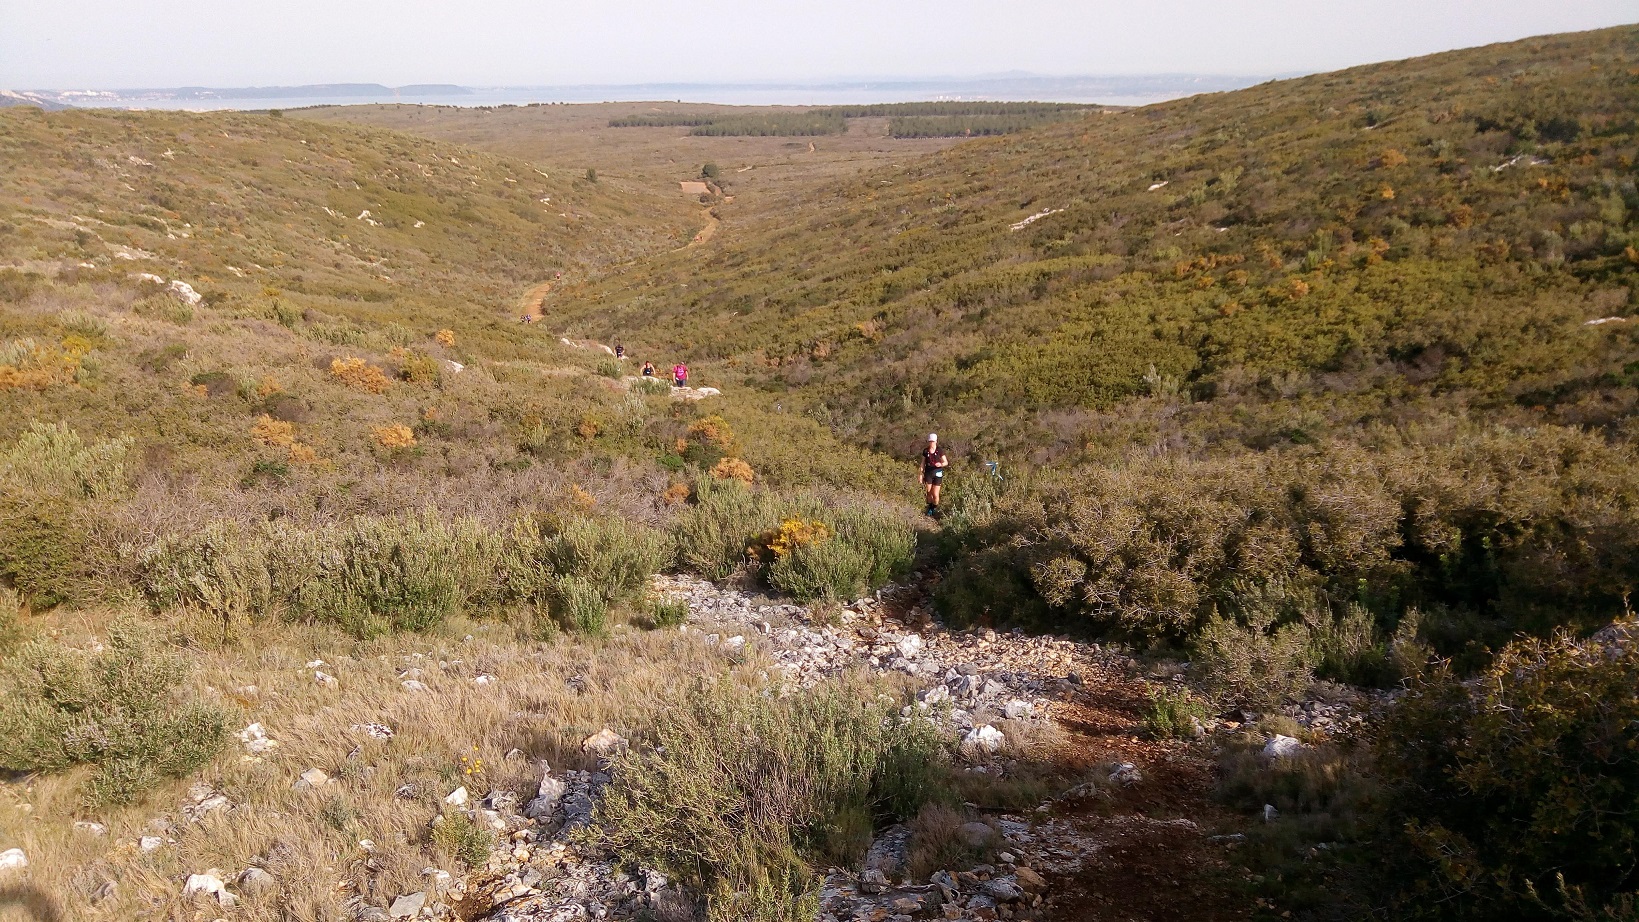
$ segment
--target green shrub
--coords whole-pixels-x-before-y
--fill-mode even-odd
[[[432,828],[430,837],[434,845],[447,855],[464,863],[468,868],[477,869],[485,866],[495,842],[494,833],[476,823],[462,812],[453,811],[443,815]]]
[[[442,368],[438,360],[424,353],[412,352],[404,357],[401,362],[400,377],[407,382],[421,384],[438,384],[442,376]]]
[[[686,623],[689,615],[689,607],[686,600],[678,599],[674,600],[658,600],[652,604],[650,611],[650,618],[655,628],[665,628],[676,627]]]
[[[1489,918],[1560,919],[1581,902],[1597,913],[1613,910],[1639,890],[1632,871],[1639,846],[1639,665],[1631,629],[1622,645],[1577,641],[1563,635],[1550,640],[1524,639],[1502,649],[1478,682],[1464,684],[1444,661],[1417,677],[1379,732],[1377,766],[1391,793],[1387,826],[1404,844],[1384,854],[1407,858],[1386,875],[1403,886],[1396,909],[1403,918],[1476,919]]]
[[[596,369],[596,373],[601,376],[618,380],[624,375],[624,367],[618,360],[612,359],[604,359],[597,364]]]
[[[746,562],[748,544],[755,537],[779,526],[781,519],[780,511],[769,493],[754,490],[738,481],[701,478],[695,485],[692,503],[674,518],[670,532],[677,560],[683,567],[710,579],[725,579]]]
[[[916,542],[914,532],[901,516],[882,506],[847,506],[821,516],[832,528],[837,540],[851,547],[869,562],[868,572],[864,576],[865,586],[875,588],[908,574],[914,562]]]
[[[808,860],[839,842],[856,841],[860,814],[884,820],[908,820],[926,802],[940,798],[946,759],[935,732],[920,719],[903,720],[868,689],[832,685],[782,698],[720,684],[698,687],[676,706],[661,711],[649,746],[636,747],[614,759],[613,779],[597,812],[596,839],[626,861],[660,868],[706,896],[710,920],[795,920],[815,917],[819,883]]]
[[[672,389],[670,384],[656,377],[642,377],[631,383],[631,392],[646,396],[662,396],[669,395]]]
[[[1323,678],[1356,685],[1381,686],[1391,683],[1400,677],[1392,646],[1381,635],[1371,612],[1357,603],[1351,603],[1336,617],[1322,607],[1307,621],[1316,674]],[[1401,627],[1415,630],[1416,619],[1404,619]]]
[[[161,779],[185,776],[212,759],[226,739],[226,716],[220,709],[191,699],[179,687],[188,673],[182,658],[162,648],[150,629],[128,619],[111,627],[106,648],[98,652],[69,648],[44,639],[29,642],[0,667],[0,682],[8,705],[0,711],[0,767],[16,771],[55,771],[79,764],[96,768],[87,788],[87,799],[100,803],[129,803]]]
[[[429,514],[389,518],[360,517],[342,525],[313,531],[273,528],[268,541],[268,568],[276,592],[285,605],[288,618],[334,623],[360,638],[404,630],[420,631],[434,626],[464,606],[468,593],[486,580],[493,566],[494,545],[486,530],[471,520],[447,521]]]
[[[39,608],[91,598],[99,591],[96,566],[107,561],[98,557],[104,550],[93,545],[89,528],[101,512],[94,504],[32,495],[0,494],[0,574],[7,578]]]
[[[12,446],[0,453],[0,482],[13,489],[38,495],[80,499],[106,499],[117,495],[126,488],[125,460],[130,448],[130,440],[125,438],[87,442],[66,424],[45,423],[35,420]]]
[[[1195,639],[1196,662],[1200,667],[1203,680],[1225,702],[1261,708],[1272,706],[1301,696],[1313,680],[1314,660],[1308,629],[1292,606],[1305,607],[1314,604],[1313,597],[1282,582],[1242,587],[1231,603],[1237,614],[1232,617],[1213,615]]]
[[[670,564],[670,549],[665,535],[648,527],[611,516],[572,518],[554,535],[544,541],[541,550],[541,560],[555,573],[576,578],[592,586],[608,604],[629,601],[645,588],[651,576]]]
[[[225,628],[263,614],[335,624],[361,638],[394,631],[425,631],[458,611],[510,610],[519,607],[548,607],[566,628],[602,630],[609,605],[632,600],[669,558],[665,536],[652,529],[613,518],[577,518],[553,529],[520,523],[498,532],[472,519],[446,519],[430,513],[391,517],[358,517],[342,524],[305,528],[276,523],[250,528],[214,524],[194,534],[160,541],[139,555],[142,587],[155,608],[193,606],[219,619]]]
[[[22,609],[21,600],[16,592],[0,585],[0,658],[4,658],[16,651],[26,638],[27,633],[22,623]]]
[[[1198,720],[1208,714],[1204,704],[1184,688],[1153,687],[1148,690],[1149,703],[1144,712],[1145,725],[1153,736],[1160,739],[1190,739],[1194,737]]]
[[[816,542],[797,546],[770,564],[765,571],[768,583],[774,588],[801,602],[824,600],[831,602],[852,600],[863,593],[872,568],[872,557],[837,536]]]
[[[269,540],[268,534],[225,523],[214,523],[197,532],[156,542],[141,553],[139,563],[143,590],[155,608],[197,607],[222,622],[224,633],[252,616],[274,612],[276,601],[273,576],[269,571]]]
[[[0,572],[37,605],[46,606],[92,597],[99,589],[98,568],[107,564],[91,541],[93,526],[106,512],[108,503],[126,490],[125,460],[131,443],[126,438],[87,442],[68,426],[35,422],[0,454]]]
[[[567,575],[556,578],[550,603],[552,613],[558,624],[566,630],[583,634],[600,635],[607,629],[608,602],[600,588],[593,581],[574,575]]]

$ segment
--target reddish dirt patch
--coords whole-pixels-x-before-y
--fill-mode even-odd
[[[1225,861],[1223,847],[1206,840],[1215,830],[1245,822],[1212,800],[1214,766],[1200,746],[1143,738],[1143,712],[1148,699],[1142,681],[1107,674],[1085,676],[1086,685],[1053,713],[1070,732],[1073,761],[1089,767],[1132,762],[1144,776],[1131,788],[1099,783],[1099,795],[1058,805],[1057,816],[1073,821],[1081,835],[1100,844],[1076,874],[1050,875],[1052,897],[1040,918],[1053,922],[1136,922],[1141,919],[1171,922],[1225,922],[1253,917],[1253,899],[1237,893],[1232,881],[1239,872]]]

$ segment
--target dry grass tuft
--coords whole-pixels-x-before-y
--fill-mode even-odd
[[[764,664],[752,656],[739,665],[687,634],[621,631],[599,642],[519,643],[506,624],[463,622],[448,624],[438,635],[356,641],[329,627],[264,624],[229,648],[195,644],[188,655],[198,669],[186,688],[236,715],[230,730],[258,721],[278,746],[257,756],[236,742],[193,778],[161,783],[136,804],[83,809],[77,773],[37,775],[0,805],[0,840],[29,854],[29,882],[55,895],[74,918],[91,912],[91,896],[106,879],[119,881],[114,893],[94,906],[101,918],[193,917],[178,893],[183,876],[217,867],[228,882],[254,864],[278,878],[278,892],[241,903],[232,918],[246,922],[281,922],[289,918],[336,919],[349,898],[384,907],[398,894],[423,890],[428,865],[456,872],[478,860],[477,836],[463,835],[448,817],[435,828],[445,794],[465,783],[476,798],[493,789],[531,795],[544,760],[556,771],[592,767],[579,743],[605,726],[630,737],[642,732],[669,691],[704,675],[721,675],[738,684],[756,684]],[[48,615],[48,627],[79,643],[106,630],[116,611]],[[191,822],[181,812],[196,781],[227,796],[230,804]],[[332,777],[317,790],[294,791],[296,776],[316,766]],[[108,834],[97,838],[72,829],[81,818],[104,823]],[[185,637],[189,622],[179,617],[162,621],[169,634]],[[426,691],[406,690],[401,674],[416,668]],[[165,844],[149,853],[135,847],[140,836],[159,835]],[[392,728],[392,739],[374,739],[366,724]],[[314,682],[315,668],[337,678],[333,689]],[[482,673],[495,678],[482,686],[472,680]]]

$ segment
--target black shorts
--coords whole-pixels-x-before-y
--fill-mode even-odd
[[[943,469],[937,469],[929,471],[924,471],[922,478],[922,484],[932,486],[938,486],[942,484],[942,480],[944,473]]]

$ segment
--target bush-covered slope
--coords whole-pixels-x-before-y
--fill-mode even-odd
[[[1636,333],[1629,324],[1585,322],[1632,312],[1639,251],[1634,161],[1639,154],[1639,29],[1625,28],[1539,39],[1360,68],[1082,119],[1002,140],[977,142],[818,192],[759,227],[740,227],[713,250],[659,259],[552,306],[570,329],[687,348],[695,357],[737,366],[748,381],[789,394],[844,432],[883,445],[929,423],[1001,449],[1054,430],[1076,445],[1093,411],[1161,391],[1238,404],[1301,399],[1344,421],[1427,398],[1510,413],[1544,408],[1551,419],[1600,425],[1622,419],[1632,402]]]
[[[529,164],[384,131],[244,114],[102,113],[10,110],[0,115],[0,578],[38,606],[128,590],[140,551],[160,539],[223,523],[232,539],[212,560],[255,560],[253,532],[268,521],[325,536],[354,516],[436,511],[496,528],[544,511],[608,508],[652,520],[689,493],[683,484],[729,456],[738,475],[776,484],[880,483],[881,461],[838,448],[825,472],[782,441],[764,437],[759,400],[738,401],[708,430],[724,437],[707,447],[693,424],[719,409],[620,386],[621,365],[597,348],[564,345],[541,325],[515,321],[521,294],[544,279],[575,280],[619,260],[683,243],[693,205],[662,205],[609,184],[537,173]],[[791,417],[767,427],[809,440],[830,438],[816,423]]]

